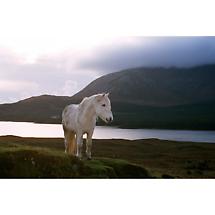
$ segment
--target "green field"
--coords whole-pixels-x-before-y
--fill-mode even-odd
[[[126,140],[94,140],[93,149],[93,160],[89,161],[85,159],[81,161],[74,157],[66,155],[64,152],[63,139],[59,138],[23,138],[11,136],[0,137],[0,178],[215,178],[215,144],[205,143],[182,142],[158,140],[159,139],[137,140],[132,141]]]

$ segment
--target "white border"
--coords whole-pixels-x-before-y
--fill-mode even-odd
[[[1,213],[5,215],[10,214],[29,214],[33,215],[44,214],[100,214],[104,215],[119,214],[166,214],[176,215],[187,214],[214,214],[214,201],[213,195],[215,192],[214,180],[153,180],[0,180],[0,193]],[[99,34],[107,36],[162,36],[167,35],[171,36],[196,35],[214,35],[215,31],[214,24],[215,17],[213,1],[206,0],[202,1],[195,0],[195,1],[184,0],[176,1],[171,0],[129,1],[98,1],[90,1],[87,6],[83,5],[92,17],[89,17],[89,21],[93,20],[98,22],[96,26],[100,27]],[[90,4],[99,11],[99,5],[104,7],[100,12],[100,18],[93,14],[89,6]],[[78,4],[84,4],[88,1],[71,1],[71,7],[74,7],[75,2]],[[66,1],[61,0],[62,4]]]
[[[1,196],[0,194],[1,210],[2,214],[6,215],[13,214],[29,214],[33,215],[44,214],[101,214],[105,215],[116,214],[145,214],[149,215],[154,214],[172,214],[176,215],[187,214],[215,214],[213,194],[215,191],[214,180],[157,180],[158,179],[150,180],[104,180],[100,179],[96,180],[28,180],[1,180],[0,185]]]

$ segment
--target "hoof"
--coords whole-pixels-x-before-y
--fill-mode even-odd
[[[87,160],[92,160],[92,157],[87,157]]]
[[[79,158],[77,159],[82,160],[82,156],[77,156],[76,154],[76,158]]]

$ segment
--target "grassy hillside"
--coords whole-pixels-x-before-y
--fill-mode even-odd
[[[86,160],[81,161],[73,157],[70,157],[64,154],[63,143],[63,139],[59,138],[22,138],[11,136],[0,137],[0,178],[15,178],[19,177],[36,178],[152,178],[215,178],[215,160],[214,156],[215,150],[215,144],[168,141],[153,139],[128,141],[130,140],[94,140],[93,149],[93,160],[90,161]]]
[[[0,178],[147,178],[151,177],[147,171],[139,165],[130,163],[130,162],[124,160],[99,157],[93,160],[80,160],[75,157],[69,156],[64,153],[62,147],[62,141],[51,139],[25,139],[14,137],[0,137]]]

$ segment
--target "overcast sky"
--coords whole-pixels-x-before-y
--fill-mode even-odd
[[[6,102],[12,102],[35,95],[45,94],[64,95],[70,96],[77,92],[93,80],[105,74],[132,67],[147,66],[163,66],[167,67],[171,66],[186,67],[209,63],[215,63],[215,37],[121,37],[117,38],[100,40],[98,44],[83,40],[82,46],[78,47],[77,45],[73,47],[68,42],[68,48],[61,49],[53,51],[52,50],[37,54],[33,52],[29,51],[23,54],[15,49],[11,48],[0,47],[0,83],[1,103]],[[75,43],[75,37],[70,39]]]
[[[105,74],[132,67],[147,66],[177,66],[184,67],[208,63],[215,63],[215,37],[136,37],[132,36],[122,37],[119,32],[110,34],[110,25],[112,32],[117,32],[118,27],[113,25],[117,22],[116,18],[114,22],[109,18],[118,16],[118,10],[112,12],[112,16],[110,17],[108,11],[109,5],[100,4],[98,0],[96,4],[101,10],[95,10],[89,2],[89,6],[84,0],[85,8],[80,0],[78,5],[68,5],[63,1],[36,1],[26,0],[14,1],[8,0],[3,3],[0,2],[0,24],[1,28],[0,41],[0,103],[12,102],[29,97],[43,94],[62,95],[70,96],[77,92],[88,84],[93,80]],[[108,19],[104,15],[108,15]],[[120,23],[121,26],[127,28]]]

